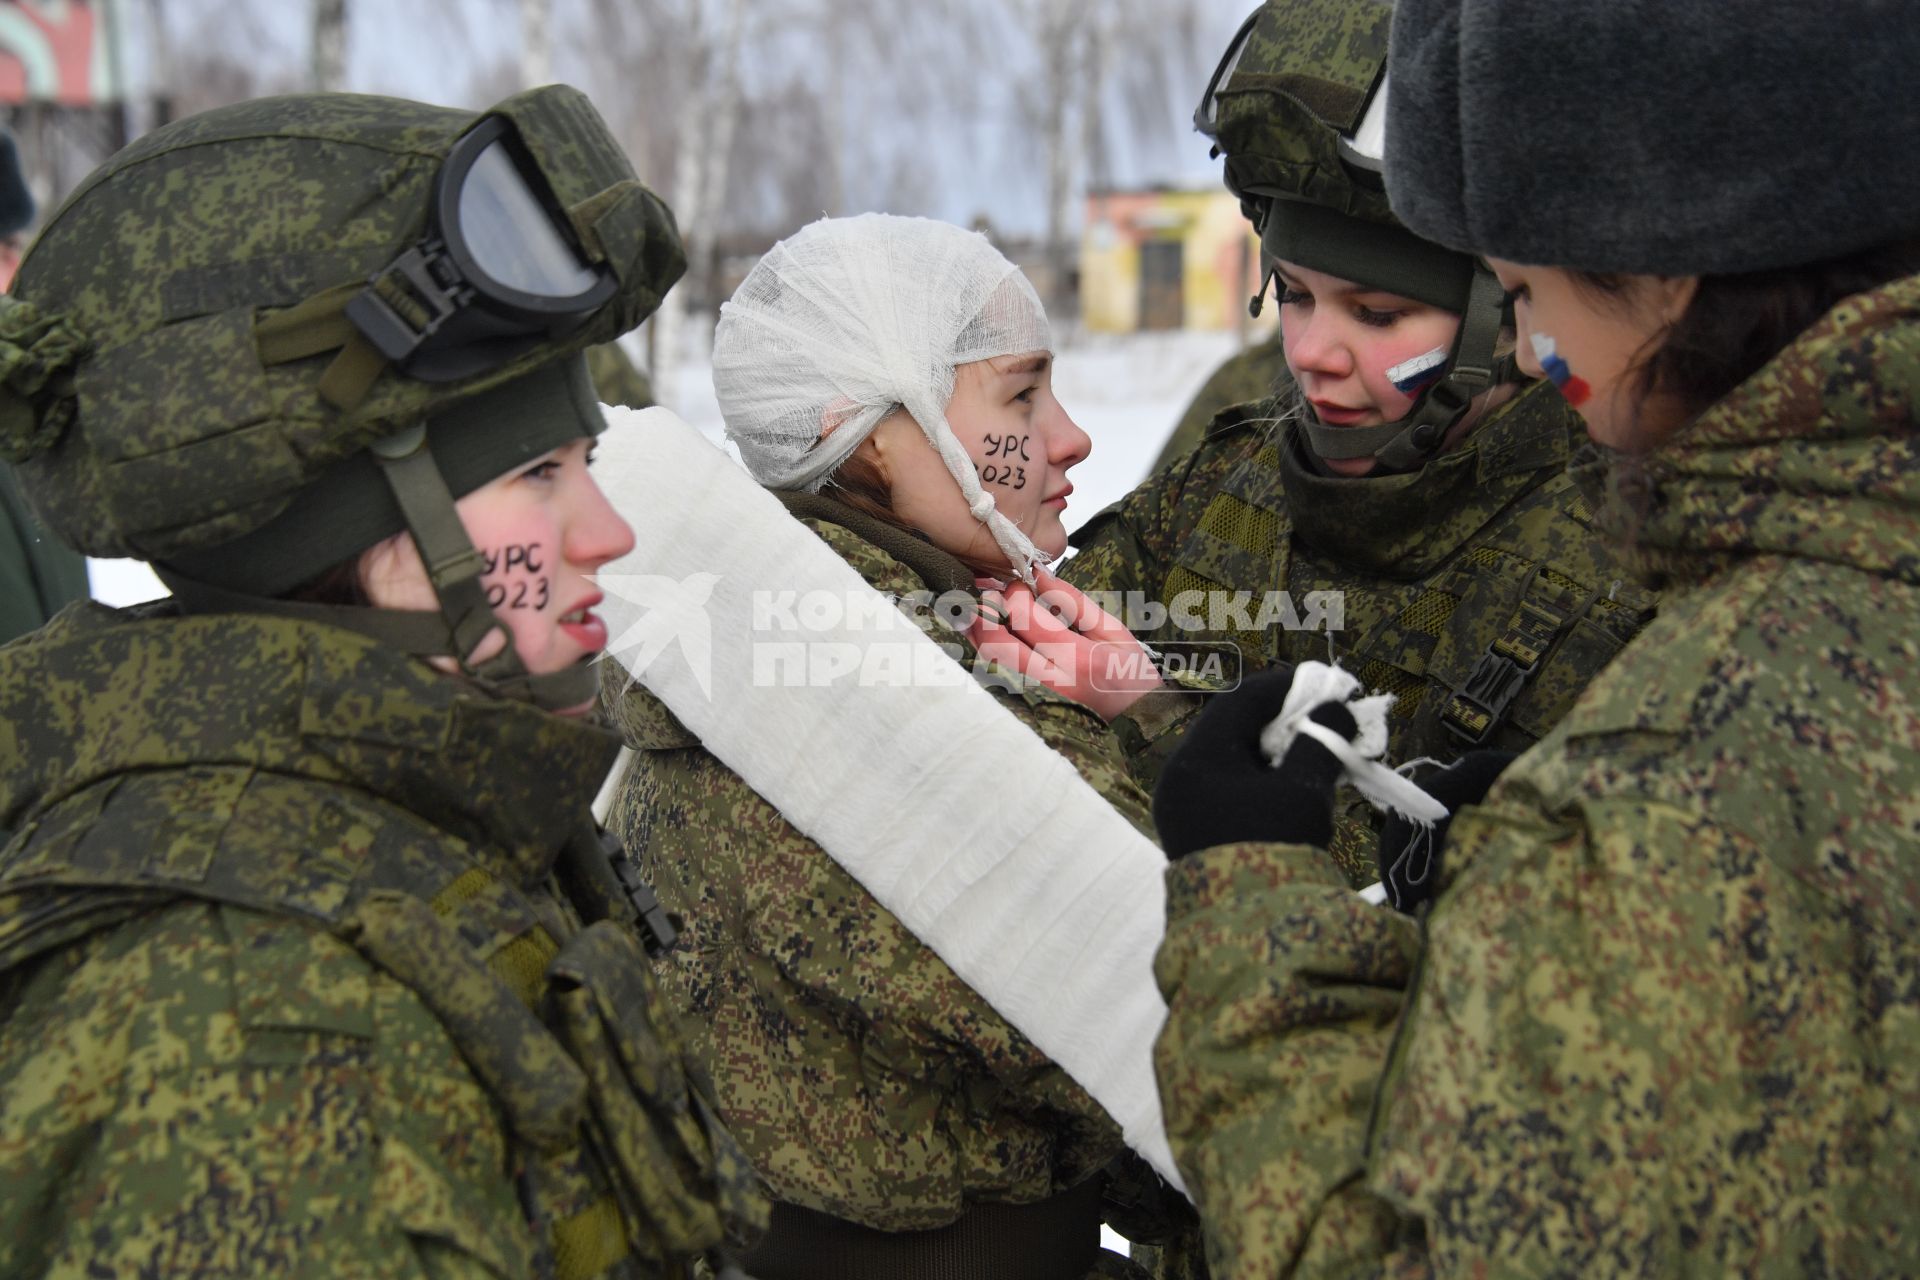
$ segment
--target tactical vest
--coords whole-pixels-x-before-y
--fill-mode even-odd
[[[1258,404],[1227,411],[1209,435],[1214,448],[1244,436],[1245,457],[1227,475],[1195,524],[1175,543],[1159,598],[1172,603],[1184,592],[1246,594],[1244,616],[1254,618],[1267,592],[1284,590],[1293,614],[1309,624],[1316,618],[1309,592],[1337,592],[1343,609],[1338,630],[1242,626],[1242,616],[1209,617],[1198,631],[1163,627],[1153,638],[1223,646],[1248,670],[1311,659],[1340,662],[1372,690],[1396,695],[1390,719],[1392,760],[1450,760],[1476,747],[1522,751],[1568,712],[1581,690],[1649,621],[1656,601],[1609,552],[1565,464],[1582,428],[1549,386],[1539,383],[1489,417],[1462,445],[1411,476],[1356,481],[1313,475],[1291,430],[1269,431]],[[1357,880],[1376,878],[1363,824],[1343,820],[1334,853]]]
[[[586,829],[567,843],[544,893],[530,894],[483,868],[458,842],[381,800],[325,783],[275,788],[271,806],[247,803],[248,766],[196,766],[122,776],[86,789],[39,816],[0,859],[0,997],[37,957],[172,900],[193,899],[289,918],[337,936],[416,995],[431,1010],[503,1116],[537,1249],[533,1273],[554,1280],[690,1274],[694,1259],[717,1253],[728,1225],[763,1230],[767,1213],[746,1160],[686,1083],[638,935],[652,948],[671,945],[673,928],[616,843]],[[167,815],[162,839],[146,824],[135,839],[114,820],[114,810]],[[323,834],[349,832],[365,854],[355,857]],[[312,844],[284,838],[289,830],[322,833]]]

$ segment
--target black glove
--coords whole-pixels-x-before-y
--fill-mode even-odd
[[[1508,751],[1483,750],[1466,753],[1449,766],[1418,780],[1421,787],[1447,807],[1448,815],[1428,829],[1396,813],[1388,814],[1375,855],[1389,901],[1395,909],[1409,913],[1431,897],[1438,882],[1442,848],[1454,813],[1462,807],[1478,803],[1517,754]]]
[[[1199,1218],[1190,1201],[1168,1183],[1135,1152],[1123,1149],[1102,1171],[1102,1220],[1132,1244],[1161,1245],[1199,1225]]]
[[[1199,849],[1237,842],[1286,842],[1326,846],[1331,842],[1334,788],[1344,766],[1330,751],[1307,735],[1298,736],[1277,768],[1270,764],[1260,747],[1260,734],[1280,712],[1293,679],[1293,668],[1287,665],[1262,672],[1232,691],[1213,696],[1164,766],[1153,796],[1153,815],[1166,855],[1173,860]],[[1359,729],[1350,711],[1342,704],[1329,702],[1315,708],[1308,717],[1351,740]]]

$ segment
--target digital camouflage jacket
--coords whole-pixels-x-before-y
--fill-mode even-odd
[[[721,1115],[779,1200],[887,1231],[922,1230],[951,1224],[970,1202],[1031,1203],[1083,1182],[1124,1149],[1118,1128],[1092,1099],[900,924],[825,852],[698,743],[655,698],[611,666],[602,693],[634,754],[608,816],[665,905],[685,919],[680,945],[656,964],[663,987],[683,1014],[692,1056],[711,1074]],[[971,587],[971,573],[943,552],[822,498],[798,504],[795,512],[877,590],[898,597]],[[1011,713],[1075,765],[1088,782],[1143,831],[1151,831],[1145,803],[1106,727],[1091,711],[996,667],[989,685]],[[1099,1275],[1128,1275],[1126,1262],[1109,1253]],[[941,630],[936,639],[965,644],[956,633]]]
[[[688,1089],[614,873],[566,835],[617,748],[607,731],[483,695],[401,653],[336,628],[257,616],[168,617],[164,605],[123,613],[87,604],[0,653],[0,827],[14,833],[0,856],[0,1275],[681,1276],[721,1240],[723,1211],[765,1222],[749,1170]]]
[[[1585,437],[1579,420],[1548,384],[1536,383],[1485,417],[1457,448],[1410,475],[1356,479],[1319,476],[1303,458],[1297,434],[1272,420],[1273,400],[1223,413],[1202,444],[1078,530],[1063,576],[1087,591],[1119,593],[1111,609],[1136,625],[1142,601],[1167,608],[1158,625],[1134,626],[1141,638],[1171,653],[1189,643],[1224,646],[1247,669],[1314,659],[1347,666],[1372,691],[1393,693],[1389,759],[1450,761],[1474,745],[1520,751],[1542,736],[1651,615],[1653,596],[1635,583],[1593,527],[1589,505],[1567,473],[1568,458]],[[1154,775],[1199,700],[1194,694],[1152,694],[1116,724],[1142,777]],[[1371,809],[1350,795],[1336,836],[1335,855],[1357,885],[1375,880]]]
[[[1172,1010],[1156,1054],[1174,1149],[1207,1222],[1221,1276],[1624,1276],[1894,1277],[1920,1274],[1913,1206],[1920,1203],[1920,689],[1920,279],[1850,298],[1646,463],[1638,479],[1637,562],[1668,583],[1660,618],[1590,687],[1570,714],[1451,827],[1439,893],[1423,925],[1357,899],[1321,850],[1287,846],[1224,846],[1170,870],[1169,932],[1157,969]]]
[[[1200,445],[1217,416],[1229,408],[1266,399],[1288,375],[1280,335],[1277,330],[1272,336],[1234,355],[1217,367],[1187,406],[1150,470],[1159,471]]]

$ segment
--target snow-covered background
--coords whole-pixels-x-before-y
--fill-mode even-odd
[[[1142,480],[1183,410],[1213,368],[1236,351],[1234,334],[1227,332],[1174,331],[1125,335],[1087,335],[1073,339],[1057,354],[1053,385],[1062,404],[1093,439],[1093,454],[1069,474],[1075,488],[1065,522],[1071,530]],[[717,442],[723,439],[721,417],[713,396],[705,337],[693,336],[677,372],[674,410]],[[126,605],[156,598],[167,593],[143,561],[96,560],[89,562],[93,595],[109,604]]]

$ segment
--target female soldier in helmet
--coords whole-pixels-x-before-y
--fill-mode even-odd
[[[1517,750],[1538,739],[1650,616],[1652,599],[1615,564],[1565,470],[1581,438],[1578,419],[1548,385],[1528,381],[1509,356],[1500,284],[1477,260],[1408,233],[1388,208],[1376,159],[1390,7],[1379,0],[1272,0],[1248,18],[1206,90],[1195,121],[1225,155],[1225,180],[1260,231],[1267,282],[1277,293],[1288,376],[1269,400],[1226,411],[1198,447],[1080,529],[1064,575],[1083,589],[1130,594],[1168,607],[1149,643],[1200,642],[1237,648],[1245,670],[1312,659],[1339,661],[1374,690],[1394,693],[1391,758],[1449,760],[1474,747]],[[1189,692],[1150,693],[1116,724],[1148,775],[1178,739],[1201,700]],[[1334,854],[1357,886],[1382,877],[1366,807],[1356,798],[1337,827]],[[1282,591],[1295,607],[1268,613],[1281,625],[1260,625],[1262,603]],[[1299,608],[1312,592],[1342,602],[1337,614]]]
[[[725,1135],[689,1097],[643,956],[671,933],[644,886],[611,861],[585,810],[618,742],[588,719],[604,637],[588,575],[632,543],[586,469],[600,417],[580,351],[639,322],[682,269],[670,215],[638,182],[586,99],[558,86],[520,95],[479,116],[395,100],[328,95],[251,102],[167,125],[107,161],[48,223],[0,316],[0,439],[51,526],[86,553],[151,558],[175,598],[137,610],[79,609],[0,655],[0,961],[0,1273],[684,1275],[759,1209]]]

